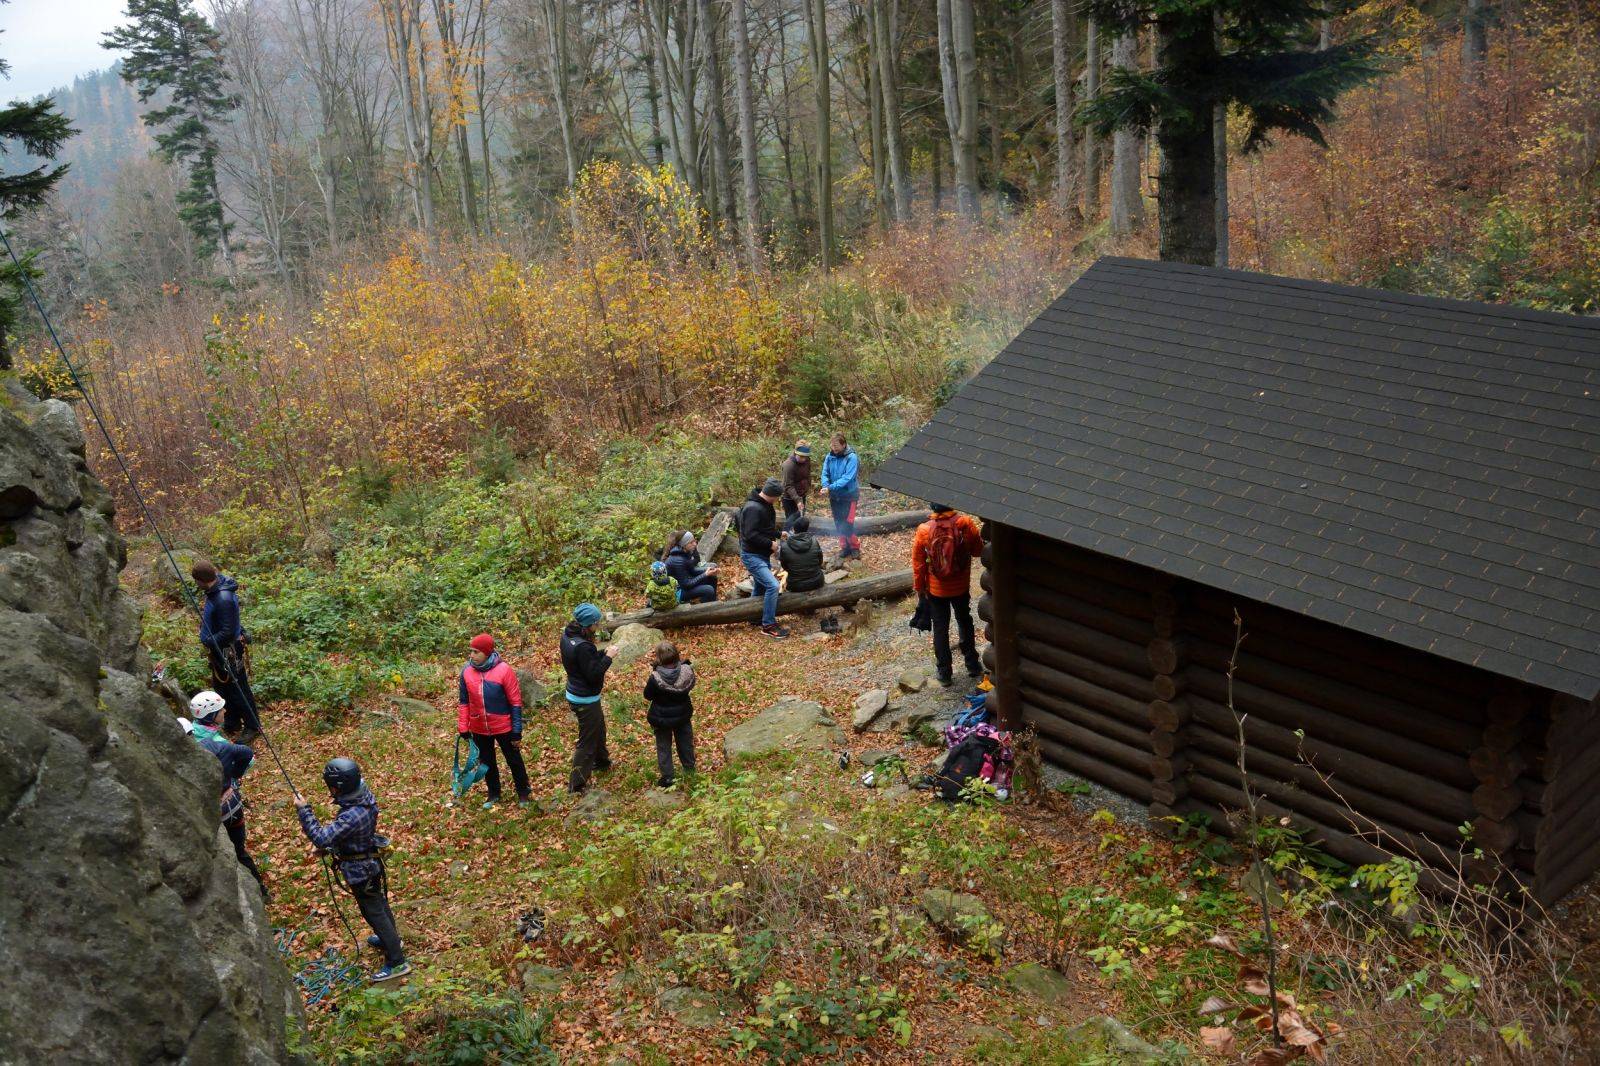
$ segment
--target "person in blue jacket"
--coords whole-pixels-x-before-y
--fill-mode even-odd
[[[681,603],[713,602],[718,598],[718,566],[701,564],[697,553],[698,541],[691,530],[676,530],[662,552],[662,560],[665,564],[667,574],[678,581]]]
[[[829,454],[824,460],[821,479],[821,490],[828,498],[836,532],[840,542],[840,558],[860,558],[860,541],[855,531],[860,492],[858,456],[849,446],[844,433],[835,433],[832,438]]]
[[[242,624],[235,580],[219,572],[211,562],[200,558],[192,565],[191,576],[205,597],[198,638],[206,651],[212,676],[212,689],[222,696],[226,704],[223,720],[223,731],[241,743],[248,744],[261,732],[254,696],[249,682],[245,651],[248,638]]]

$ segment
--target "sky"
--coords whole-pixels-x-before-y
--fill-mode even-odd
[[[9,80],[0,81],[0,100],[29,99],[70,83],[75,76],[109,66],[117,57],[100,46],[101,36],[121,21],[126,0],[11,0],[0,7],[0,56],[11,64]]]

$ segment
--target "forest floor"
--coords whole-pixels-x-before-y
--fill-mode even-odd
[[[910,735],[851,732],[853,702],[864,689],[894,689],[905,671],[932,662],[927,637],[905,627],[909,602],[864,607],[842,636],[821,635],[814,619],[791,618],[792,637],[777,642],[744,625],[674,632],[702,679],[694,695],[699,775],[668,793],[656,788],[654,749],[641,696],[647,659],[612,670],[605,703],[614,768],[597,782],[607,798],[576,804],[564,791],[574,725],[561,701],[554,633],[544,645],[504,648],[507,660],[543,679],[552,696],[528,710],[523,745],[536,803],[481,810],[482,785],[458,804],[448,794],[455,722],[453,664],[440,662],[440,693],[430,708],[375,699],[337,728],[307,707],[269,706],[265,718],[279,757],[325,818],[319,768],[335,754],[356,757],[382,806],[381,830],[394,840],[390,892],[415,973],[400,987],[345,991],[310,1011],[314,1055],[324,1061],[648,1063],[827,1060],[1053,1063],[1170,1062],[1205,1056],[1200,1027],[1227,1023],[1198,1013],[1207,997],[1260,1003],[1239,988],[1239,960],[1205,942],[1221,932],[1258,958],[1260,918],[1239,880],[1244,869],[1232,847],[1198,829],[1168,840],[1080,783],[1021,782],[1012,803],[949,806],[905,787],[863,787],[863,753],[898,755],[913,778],[942,751]],[[1307,1021],[1329,1033],[1342,1062],[1453,1061],[1530,1060],[1502,1030],[1504,1010],[1449,989],[1447,946],[1387,930],[1380,920],[1350,929],[1325,920],[1329,895],[1293,878],[1318,860],[1311,850],[1280,839],[1272,861],[1296,886],[1276,895],[1281,975]],[[265,860],[274,925],[295,931],[293,967],[350,947],[319,865],[300,836],[287,792],[262,759],[249,780],[251,847]],[[722,743],[729,730],[787,696],[818,701],[841,727],[835,743],[728,766]],[[866,539],[864,572],[900,568],[910,533]],[[1592,886],[1569,910],[1569,925],[1591,945],[1600,926],[1600,893]],[[929,921],[930,888],[972,894],[983,911]],[[544,935],[526,941],[518,919],[537,908],[547,917]],[[1594,1012],[1593,994],[1572,991],[1568,1025]],[[1266,1044],[1241,1026],[1229,1062]],[[1596,986],[1569,966],[1561,980],[1582,991]],[[1438,978],[1451,1009],[1428,1009]],[[345,916],[366,936],[348,900],[339,899]],[[1025,752],[1019,775],[1038,778]]]

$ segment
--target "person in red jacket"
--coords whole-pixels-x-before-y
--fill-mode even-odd
[[[971,562],[982,550],[981,532],[973,519],[941,504],[930,504],[932,516],[917,529],[912,546],[913,587],[920,597],[925,597],[931,612],[935,661],[940,683],[947,686],[952,684],[952,659],[949,635],[951,616],[955,616],[961,649],[969,675],[976,679],[982,676],[983,669],[976,648],[970,596]]]
[[[501,658],[495,649],[494,639],[488,634],[479,634],[470,641],[469,661],[462,668],[459,679],[458,734],[470,738],[487,770],[486,783],[488,794],[484,809],[493,809],[501,797],[501,781],[495,751],[497,744],[511,772],[520,805],[527,805],[531,796],[531,787],[520,749],[523,721],[523,711],[519,680],[514,669]]]

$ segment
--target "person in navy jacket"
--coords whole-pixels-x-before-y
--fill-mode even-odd
[[[245,657],[248,638],[242,624],[235,579],[219,572],[211,562],[199,558],[191,567],[191,576],[204,596],[199,634],[200,643],[206,650],[212,676],[212,689],[222,696],[226,704],[223,720],[223,732],[248,745],[261,731]]]
[[[511,772],[520,805],[525,805],[531,797],[531,787],[520,748],[523,725],[523,708],[519,680],[514,669],[498,655],[493,637],[485,633],[471,639],[468,662],[462,667],[459,677],[458,735],[470,738],[487,770],[486,783],[488,794],[483,809],[493,809],[501,798],[501,780],[495,750],[497,744]]]

